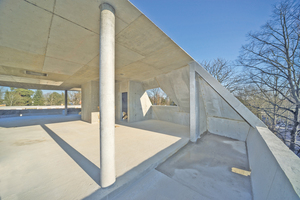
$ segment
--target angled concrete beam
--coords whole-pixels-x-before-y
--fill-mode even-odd
[[[110,4],[104,3],[100,5],[100,46],[99,63],[100,67],[99,74],[99,93],[100,123],[100,171],[101,169],[100,178],[100,184],[102,188],[107,187],[111,185],[116,181],[115,162],[115,93],[115,12],[113,7]]]

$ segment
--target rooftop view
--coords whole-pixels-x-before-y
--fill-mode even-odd
[[[241,2],[208,1],[108,0],[91,1],[39,0],[5,0],[0,3],[0,199],[205,199],[300,199],[300,52],[300,5],[298,1],[288,0],[245,1]]]

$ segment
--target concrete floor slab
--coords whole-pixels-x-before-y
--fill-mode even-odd
[[[99,182],[100,177],[99,128],[99,124],[91,124],[81,121],[79,115],[72,115],[66,116],[58,115],[56,116],[36,116],[0,119],[0,196],[2,200],[9,199],[99,199],[122,187],[130,182],[135,180],[160,164],[188,142],[188,127],[155,120],[145,121],[129,124],[116,124],[116,149],[117,183],[111,187],[106,189],[101,189]]]
[[[243,142],[212,134],[207,134],[195,143],[190,143],[183,148],[177,153],[171,157],[165,162],[158,166],[157,170],[165,174],[174,180],[206,197],[210,199],[229,199],[233,200],[248,199],[252,199],[250,178],[249,176],[245,176],[231,172],[232,167],[245,170],[249,170],[248,160],[245,143]]]
[[[164,174],[156,170],[153,170],[144,177],[135,183],[123,193],[113,199],[116,200],[151,200],[155,199],[160,200],[178,200],[187,199],[191,200],[195,199],[199,200],[199,199],[203,200],[208,199],[200,194],[170,178]]]

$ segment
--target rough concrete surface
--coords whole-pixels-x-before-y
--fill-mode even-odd
[[[253,199],[299,199],[300,187],[300,159],[282,143],[269,129],[262,127],[255,127],[257,129],[251,128],[247,141],[247,145],[250,165],[252,171],[251,179],[253,191]]]
[[[99,124],[91,124],[81,121],[79,115],[57,116],[44,116],[0,119],[0,194],[1,200],[12,199],[100,199],[115,190],[133,180],[146,170],[152,169],[162,162],[188,142],[188,128],[184,126],[153,120],[124,125],[116,124],[116,171],[118,183],[107,189],[102,189],[99,185],[100,177]]]
[[[115,200],[151,200],[155,199],[160,200],[181,200],[185,199],[192,200],[200,200],[198,199],[204,200],[208,199],[195,191],[186,186],[185,186],[174,180],[170,178],[164,174],[156,170],[153,170],[144,177],[135,183],[123,193],[112,199]]]
[[[248,199],[252,199],[250,178],[242,175],[231,172],[231,168],[233,167],[245,170],[249,170],[248,161],[245,142],[235,140],[212,134],[207,134],[195,143],[190,143],[183,148],[177,153],[171,157],[165,162],[160,165],[157,170],[165,174],[171,178],[197,192],[209,199],[229,199],[233,200]]]
[[[113,6],[116,12],[115,23],[115,32],[112,36],[116,38],[116,80],[120,81],[127,80],[134,80],[143,81],[185,66],[193,59],[185,52],[152,22],[127,0],[113,0],[83,1],[78,0],[68,1],[58,1],[50,0],[46,1],[36,0],[2,0],[0,8],[0,21],[1,27],[0,50],[0,85],[5,86],[47,89],[69,89],[79,87],[86,82],[99,78],[99,52],[100,12],[99,5],[104,2],[108,3]],[[48,73],[48,77],[42,77],[24,74],[24,70]]]

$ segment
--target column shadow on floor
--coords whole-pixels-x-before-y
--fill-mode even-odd
[[[66,142],[50,129],[45,125],[43,123],[41,126],[56,143],[73,159],[89,176],[100,186],[100,171],[99,167],[98,167],[84,156],[79,152],[71,146]]]

